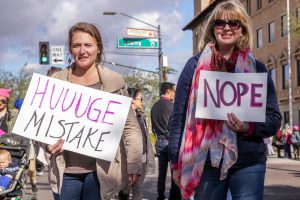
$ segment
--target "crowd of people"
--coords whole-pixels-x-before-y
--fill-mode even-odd
[[[300,144],[299,127],[298,125],[295,125],[291,128],[289,124],[285,124],[283,128],[282,126],[275,135],[271,138],[270,139],[270,143],[268,149],[272,149],[270,151],[274,150],[273,149],[272,144],[277,150],[277,157],[280,158],[289,158],[287,159],[295,158],[295,159],[299,158],[299,148]],[[268,155],[273,155],[274,153],[273,154],[268,151]],[[283,154],[281,153],[282,151],[283,149]]]
[[[157,200],[165,200],[166,176],[170,167],[172,179],[168,200],[190,199],[201,200],[211,199],[216,200],[225,200],[229,195],[233,199],[263,199],[267,155],[275,154],[272,145],[277,148],[278,157],[282,157],[280,152],[283,148],[287,158],[299,158],[299,127],[295,125],[291,128],[287,125],[280,129],[281,119],[274,84],[269,74],[267,78],[267,85],[265,122],[247,122],[240,119],[233,111],[227,114],[227,120],[219,120],[196,118],[195,113],[198,95],[199,77],[202,70],[218,72],[237,73],[266,73],[267,69],[264,64],[256,60],[252,54],[253,32],[250,18],[242,4],[233,0],[229,0],[220,3],[212,10],[204,26],[200,44],[201,52],[189,59],[179,77],[177,84],[165,82],[160,85],[160,99],[151,106],[151,130],[147,122],[143,106],[143,91],[139,88],[128,87],[120,74],[112,71],[102,65],[103,55],[103,44],[100,32],[95,25],[85,22],[76,23],[69,29],[68,42],[68,47],[74,62],[64,69],[52,67],[46,74],[51,77],[97,90],[132,97],[131,104],[115,159],[110,162],[62,149],[65,141],[61,138],[54,144],[37,143],[31,140],[30,175],[30,180],[33,192],[37,192],[36,170],[37,154],[43,154],[48,165],[49,173],[49,183],[55,200],[64,200],[68,199],[81,200],[109,199],[118,193],[118,198],[122,200],[128,200],[131,192],[133,200],[141,200],[143,196],[143,183],[146,175],[155,173],[155,162],[153,148],[150,138],[150,129],[156,138],[155,149],[158,162]],[[12,134],[12,128],[18,113],[8,108],[11,89],[0,88],[0,135]],[[10,167],[10,156],[6,153],[6,165],[0,168]],[[23,103],[19,100],[15,102],[15,106],[19,111]],[[37,144],[41,150],[34,148]],[[0,151],[0,161],[1,155],[5,153]],[[2,186],[0,178],[0,191]]]

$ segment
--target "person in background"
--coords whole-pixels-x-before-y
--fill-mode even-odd
[[[294,151],[295,152],[293,152],[295,156],[294,155],[295,159],[298,158],[299,158],[299,152],[300,140],[299,131],[299,127],[300,126],[296,125],[294,127],[293,125],[292,138],[292,144]]]
[[[29,143],[30,145],[28,158],[29,162],[29,175],[32,191],[33,193],[37,193],[38,192],[37,181],[36,175],[37,177],[36,170],[36,155],[34,145],[31,139]],[[21,108],[23,103],[23,99],[17,98],[14,103],[14,106],[19,112]]]
[[[287,124],[285,124],[285,127],[282,132],[283,134],[283,136],[282,136],[285,142],[284,149],[285,154],[284,154],[286,158],[291,159],[292,157],[291,153],[292,139],[292,132],[289,125]]]
[[[272,145],[273,137],[273,136],[265,138],[264,137],[264,142],[266,146],[266,152],[268,156],[274,155],[275,153]]]
[[[8,133],[10,134],[12,131],[13,126],[16,120],[16,117],[17,113],[12,110],[10,110],[8,106],[9,102],[10,94],[12,91],[12,89],[0,88],[0,136],[5,134]]]
[[[283,131],[282,125],[278,131],[277,131],[276,135],[273,136],[273,145],[276,147],[277,151],[277,157],[279,158],[283,158],[283,156],[281,156],[281,149],[283,149],[284,151],[285,143],[286,142],[284,136],[283,138],[282,129]]]
[[[135,200],[142,200],[143,195],[142,192],[144,179],[146,174],[150,175],[155,173],[155,162],[153,150],[151,141],[150,140],[148,128],[147,126],[145,117],[143,113],[143,96],[141,90],[134,88],[127,88],[128,94],[132,99],[131,104],[131,108],[135,111],[136,117],[140,127],[142,133],[143,143],[142,170],[142,174],[139,178],[138,182],[130,187],[128,187],[125,189],[119,192],[119,200],[128,200],[129,198],[130,189],[132,188],[132,199]]]
[[[174,106],[169,129],[169,149],[173,171],[173,177],[180,186],[182,195],[185,199],[193,195],[195,200],[225,200],[229,189],[233,200],[241,199],[246,200],[263,200],[264,183],[267,159],[263,139],[274,135],[280,127],[281,117],[279,110],[274,84],[264,64],[256,60],[251,51],[253,40],[251,19],[240,1],[228,0],[219,3],[208,15],[200,40],[201,49],[199,54],[189,59],[180,75],[177,85]],[[227,114],[227,120],[195,119],[195,111],[199,86],[199,77],[202,70],[232,73],[267,73],[266,110],[265,122],[244,122],[237,117],[233,110]],[[251,115],[251,109],[248,114]]]
[[[134,185],[138,180],[141,174],[142,164],[142,141],[141,132],[135,116],[133,110],[130,108],[127,118],[120,143],[116,155],[116,159],[110,162],[94,158],[62,149],[65,140],[59,139],[54,145],[42,145],[49,154],[51,154],[49,168],[49,180],[55,199],[68,200],[66,199],[79,200],[93,200],[100,199],[105,200],[109,199],[116,193],[117,193],[127,185]],[[101,64],[103,53],[103,45],[100,33],[96,26],[90,23],[84,22],[79,22],[72,26],[69,30],[68,44],[70,52],[74,59],[74,63],[62,70],[53,74],[52,77],[65,81],[91,88],[121,95],[128,95],[123,78],[118,74],[100,65]]]
[[[155,103],[151,109],[151,116],[152,130],[156,138],[156,143],[155,147],[158,158],[158,176],[157,191],[158,195],[157,200],[164,200],[165,198],[164,192],[165,192],[166,177],[168,169],[168,165],[170,160],[168,150],[168,140],[169,136],[168,129],[169,119],[174,105],[173,101],[175,96],[176,91],[175,84],[168,82],[163,82],[160,87],[160,92],[162,95],[160,99]],[[169,196],[169,200],[181,200],[180,190],[172,178],[170,191]]]
[[[52,67],[48,69],[47,72],[47,76],[52,76],[53,74],[62,70],[62,68],[58,67]]]

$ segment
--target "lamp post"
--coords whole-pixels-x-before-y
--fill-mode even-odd
[[[288,41],[288,58],[289,74],[289,78],[288,82],[289,88],[288,87],[289,99],[289,119],[290,127],[294,126],[293,125],[293,114],[292,99],[293,101],[292,94],[292,83],[291,60],[291,44],[290,27],[290,4],[289,0],[287,0],[287,23]]]
[[[131,16],[121,12],[106,11],[108,12],[103,12],[103,15],[118,15],[116,14],[122,15],[124,16],[140,22],[145,24],[156,29],[158,36],[158,44],[159,42],[158,51],[158,57],[159,75],[159,89],[162,82],[163,68],[163,59],[162,61],[163,56],[162,47],[161,34],[160,25],[158,25],[156,26],[144,21]]]

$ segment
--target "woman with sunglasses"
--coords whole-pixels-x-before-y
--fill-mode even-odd
[[[216,71],[231,73],[243,73],[247,72],[256,73],[267,73],[265,65],[254,59],[251,51],[253,35],[250,18],[242,4],[237,1],[230,0],[219,3],[209,15],[200,40],[201,53],[192,57],[187,63],[180,76],[178,81],[174,107],[169,129],[169,148],[173,171],[173,177],[181,187],[181,193],[185,199],[193,195],[195,200],[219,200],[226,199],[227,193],[230,189],[233,200],[259,200],[263,199],[264,183],[266,164],[265,144],[262,139],[275,134],[280,127],[281,117],[279,110],[273,81],[268,73],[267,83],[266,121],[258,123],[241,121],[233,111],[227,114],[228,119],[224,121],[207,119],[196,119],[195,114],[197,98],[197,90],[199,82],[197,78],[201,70]]]
[[[11,133],[13,126],[14,123],[16,119],[16,113],[11,111],[8,106],[9,98],[10,98],[10,94],[12,91],[12,89],[10,89],[0,88],[0,136],[5,134],[7,133]]]

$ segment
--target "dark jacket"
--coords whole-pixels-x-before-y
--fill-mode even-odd
[[[267,91],[266,116],[266,122],[255,122],[255,130],[253,134],[246,136],[242,133],[237,133],[238,160],[234,166],[245,165],[251,165],[257,163],[266,163],[265,145],[262,139],[276,134],[277,130],[280,128],[281,120],[274,84],[268,72]],[[180,76],[177,84],[175,100],[173,111],[170,121],[169,132],[169,148],[170,158],[172,163],[177,163],[180,146],[185,125],[187,107],[191,84],[195,69],[199,60],[200,54],[199,54],[189,59]],[[256,63],[257,73],[267,72],[265,65],[258,61]]]
[[[156,138],[161,139],[168,139],[168,135],[169,135],[168,131],[168,127],[170,116],[171,115],[174,103],[170,100],[163,97],[162,97],[155,103],[151,109],[151,118],[152,130],[156,137]]]

